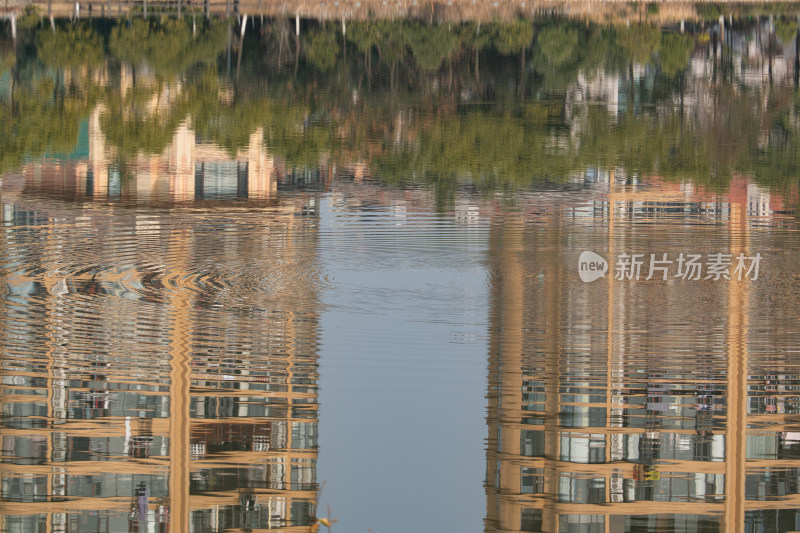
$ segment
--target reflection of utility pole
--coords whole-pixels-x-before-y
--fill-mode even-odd
[[[747,340],[748,283],[746,276],[741,282],[733,279],[728,283],[727,379],[727,402],[725,502],[724,530],[728,532],[744,532],[745,512],[747,384],[748,361],[746,344]],[[734,190],[730,194],[730,215],[729,224],[730,252],[734,260],[739,253],[746,253],[748,245],[747,211],[746,187],[743,192],[744,198],[734,197]],[[747,184],[737,184],[745,188]],[[738,185],[734,182],[732,189]]]
[[[800,80],[800,16],[798,16],[798,28],[796,33],[795,44],[795,51],[794,74],[794,80],[795,88],[797,88]]]
[[[239,76],[242,56],[243,52],[244,40],[245,35],[248,16],[244,13],[241,24],[240,32],[239,51],[237,61],[237,65],[236,78],[238,82]]]
[[[190,303],[187,293],[180,287],[176,287],[170,300],[170,310],[173,316],[169,347],[170,359],[170,416],[169,423],[170,465],[169,486],[171,531],[180,532],[189,531],[189,490],[190,468],[189,460],[190,432],[190,381],[189,377],[190,347]],[[188,253],[188,234],[182,230],[173,241],[172,245],[178,257],[186,257]]]
[[[232,38],[232,28],[230,22],[229,22],[227,27],[228,31],[227,50],[226,49],[227,61],[227,75],[230,76],[231,70],[231,60]],[[226,16],[228,15],[227,10],[227,4],[226,7]]]

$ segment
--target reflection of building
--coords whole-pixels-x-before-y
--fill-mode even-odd
[[[0,498],[2,531],[202,531],[275,529],[306,532],[315,514],[317,441],[317,310],[313,274],[316,198],[287,192],[279,207],[251,208],[245,211],[221,204],[187,210],[182,206],[140,211],[101,202],[73,203],[11,193],[6,187],[0,197],[3,224],[0,240],[5,262],[0,267],[0,349],[2,356]],[[82,161],[26,169],[26,176],[47,188],[48,172],[67,168],[86,182],[93,163]]]
[[[79,146],[85,146],[88,154],[79,153],[77,158],[65,157],[55,162],[51,160],[30,163],[25,167],[26,189],[69,196],[77,199],[188,202],[199,200],[238,200],[259,201],[274,199],[280,177],[273,158],[268,153],[263,142],[263,134],[260,129],[251,133],[248,147],[232,156],[216,145],[198,141],[195,132],[184,123],[172,134],[172,141],[163,154],[152,156],[140,155],[129,160],[117,159],[108,148],[100,124],[102,106],[97,106],[79,133]]]
[[[768,115],[769,110],[790,94],[800,67],[796,53],[797,47],[796,36],[782,43],[776,36],[774,25],[760,18],[758,23],[750,23],[734,29],[715,25],[710,28],[710,41],[706,33],[688,37],[694,46],[679,87],[670,86],[668,99],[660,97],[657,87],[660,77],[657,60],[652,59],[648,65],[633,63],[625,69],[579,71],[574,82],[567,87],[565,102],[566,117],[574,135],[584,127],[577,111],[592,104],[599,104],[605,107],[610,117],[615,120],[627,112],[637,115],[648,112],[648,107],[655,108],[655,116],[665,117],[677,112],[681,117],[688,116],[697,121],[698,127],[714,125],[719,129],[734,127],[727,124],[739,105],[741,87],[761,93],[761,111],[753,116],[764,119],[765,124],[758,124],[762,128],[769,128],[771,119]],[[769,102],[771,97],[778,102]]]
[[[624,252],[666,253],[691,252],[761,253],[770,256],[770,269],[793,271],[790,263],[782,264],[769,239],[754,232],[765,212],[777,219],[775,199],[735,179],[727,196],[702,195],[687,187],[619,188],[611,173],[608,194],[581,206],[531,215],[536,220],[508,217],[494,227],[490,239],[492,294],[487,461],[487,531],[787,531],[797,529],[800,522],[800,458],[792,428],[800,413],[795,397],[800,368],[790,357],[796,342],[780,329],[798,318],[792,302],[798,294],[778,294],[765,279],[744,282],[615,280],[613,269],[605,281],[584,284],[577,276],[577,258],[582,250],[593,250],[608,258]]]

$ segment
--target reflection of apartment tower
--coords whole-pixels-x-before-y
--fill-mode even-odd
[[[199,141],[188,120],[177,128],[162,155],[141,155],[120,161],[106,142],[101,125],[103,106],[99,105],[93,111],[79,134],[79,145],[87,146],[88,154],[76,153],[58,159],[29,163],[24,170],[27,189],[80,199],[188,202],[196,200],[233,200],[263,201],[275,198],[277,192],[276,167],[263,142],[263,131],[259,128],[251,134],[247,147],[233,155],[216,145]],[[156,109],[164,103],[155,103]]]
[[[585,284],[577,278],[577,258],[581,251],[592,249],[609,258],[624,252],[668,253],[717,251],[751,255],[757,251],[749,229],[769,198],[736,180],[727,195],[714,200],[676,188],[675,193],[633,191],[613,192],[586,205],[532,215],[536,220],[508,217],[493,226],[490,237],[492,285],[487,467],[487,531],[558,531],[581,532],[655,530],[720,531],[786,531],[798,529],[800,494],[800,454],[791,429],[800,410],[792,399],[800,374],[797,363],[787,358],[794,346],[785,334],[765,326],[758,300],[775,304],[778,294],[756,295],[756,281],[728,282],[669,280],[615,280],[613,268],[605,280]],[[793,306],[787,302],[775,315],[797,317]]]
[[[0,469],[0,531],[138,531],[307,530],[315,513],[317,440],[317,319],[313,279],[297,276],[313,262],[315,221],[292,214],[303,206],[252,212],[242,219],[222,208],[207,209],[202,216],[176,225],[171,212],[150,215],[13,195],[5,191],[0,203],[4,225],[0,238],[6,261],[0,281],[0,338],[3,422]],[[254,305],[247,306],[243,294],[254,294]]]

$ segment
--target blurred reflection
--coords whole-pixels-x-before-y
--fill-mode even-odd
[[[0,246],[4,251],[0,288],[0,348],[2,361],[0,497],[3,505],[2,531],[220,531],[234,529],[306,528],[314,522],[317,485],[317,287],[315,261],[317,195],[284,188],[284,198],[265,208],[263,202],[209,205],[187,209],[186,198],[169,187],[180,185],[180,174],[158,170],[148,190],[138,181],[149,177],[140,173],[125,194],[164,192],[175,204],[138,210],[134,204],[78,203],[2,190]],[[38,193],[58,192],[66,175],[82,199],[92,166],[84,160],[65,164],[59,173],[39,163]],[[276,184],[269,172],[250,181],[251,160],[265,161],[262,153],[243,160],[240,174],[258,199],[275,196]],[[198,181],[210,197],[226,187],[227,175],[215,168]],[[97,171],[94,183],[100,191],[105,178]]]
[[[627,5],[622,14],[599,23],[549,17],[506,23],[424,24],[416,20],[353,22],[307,21],[296,40],[285,17],[256,22],[246,41],[232,19],[207,21],[196,28],[186,20],[88,21],[21,30],[19,46],[0,46],[0,173],[0,324],[2,426],[0,480],[3,531],[215,531],[310,527],[316,511],[318,279],[316,256],[320,193],[347,174],[330,203],[340,210],[391,206],[392,227],[410,226],[420,202],[451,213],[483,245],[482,225],[491,211],[488,251],[492,290],[487,465],[487,531],[800,530],[798,476],[800,465],[796,349],[797,268],[784,250],[796,250],[796,181],[800,171],[797,24],[792,13],[728,22],[710,7],[691,10],[700,22],[657,28]],[[619,253],[760,253],[766,258],[762,278],[744,283],[670,281],[581,283],[575,272],[577,254],[588,249],[610,258]],[[363,224],[352,232],[361,245],[395,250],[397,244]],[[236,76],[219,64],[223,53],[238,47]],[[437,226],[422,236],[430,242],[457,238]]]
[[[496,219],[488,244],[492,273],[492,294],[488,430],[486,531],[782,531],[796,529],[800,519],[799,459],[796,453],[798,410],[796,398],[800,367],[791,356],[795,349],[789,324],[798,317],[793,302],[799,287],[780,281],[796,275],[798,269],[781,256],[781,223],[795,228],[795,221],[774,212],[783,208],[783,200],[737,178],[722,196],[680,186],[635,185],[611,172],[599,186],[607,191],[596,200],[563,202],[544,209],[526,205],[519,214]],[[590,249],[605,257],[634,252],[677,255],[679,251],[767,252],[772,273],[756,281],[616,280],[613,270],[603,280],[584,284],[577,275],[578,254]],[[773,226],[769,234],[756,231],[763,223]]]

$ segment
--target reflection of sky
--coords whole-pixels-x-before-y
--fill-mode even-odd
[[[331,283],[323,298],[321,362],[320,459],[317,479],[325,485],[318,515],[324,516],[327,504],[338,521],[335,529],[386,533],[416,531],[479,531],[485,514],[485,409],[487,349],[485,340],[471,336],[486,329],[488,297],[480,247],[475,247],[476,235],[468,229],[437,220],[438,232],[435,243],[411,262],[402,241],[419,243],[425,231],[424,226],[408,226],[406,236],[393,224],[377,225],[367,239],[378,247],[367,245],[349,232],[341,217],[353,217],[353,213],[333,212],[328,197],[322,201],[319,259]],[[441,229],[451,237],[442,239]]]

